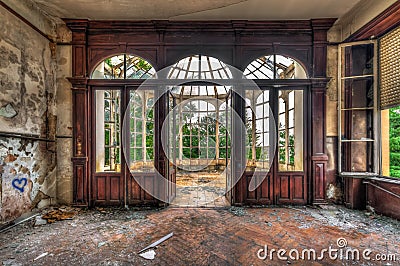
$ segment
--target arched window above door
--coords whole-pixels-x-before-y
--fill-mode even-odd
[[[246,68],[244,72],[244,76],[248,79],[305,79],[308,77],[306,71],[300,62],[290,57],[285,56],[281,55],[267,55],[259,58],[250,63]]]
[[[182,59],[172,66],[167,78],[172,79],[232,79],[232,73],[228,66],[225,63],[218,59],[213,57],[201,55],[194,55]]]
[[[134,55],[126,54],[120,54],[108,58],[99,63],[96,67],[91,76],[92,79],[144,79],[153,78],[156,72],[153,66],[149,62],[142,58]]]

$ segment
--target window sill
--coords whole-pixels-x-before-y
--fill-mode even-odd
[[[371,177],[367,179],[370,180],[371,180],[383,182],[395,184],[400,184],[400,178],[396,178],[383,176],[377,176],[375,177]]]
[[[379,175],[375,173],[365,172],[343,172],[338,175],[342,177],[346,177],[363,178],[368,178],[375,177],[379,176]]]

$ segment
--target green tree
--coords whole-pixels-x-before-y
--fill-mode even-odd
[[[392,177],[396,177],[400,178],[400,105],[399,107],[393,108],[389,110],[390,127],[389,131],[390,141],[390,174]]]

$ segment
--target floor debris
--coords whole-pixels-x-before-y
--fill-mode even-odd
[[[229,211],[230,212],[236,216],[245,216],[247,214],[244,208],[242,207],[237,207],[233,206],[228,209]]]
[[[30,213],[25,214],[13,221],[3,228],[1,228],[0,233],[2,233],[18,225],[28,221],[34,218],[40,214],[34,212],[30,212]]]
[[[107,242],[101,242],[99,243],[98,244],[98,248],[102,247],[102,246],[106,245]]]
[[[49,223],[53,223],[56,221],[66,220],[74,218],[75,212],[62,210],[63,209],[55,209],[47,212],[46,214],[42,215],[42,218],[48,221],[46,222]]]
[[[167,240],[173,236],[173,232],[169,234],[156,241],[148,246],[139,251],[138,253],[141,253],[151,248],[154,248],[163,242]]]
[[[304,207],[270,207],[262,208],[248,207],[244,208],[236,207],[231,209],[171,208],[158,209],[140,208],[132,208],[128,210],[120,208],[104,208],[101,212],[95,209],[83,210],[77,213],[72,220],[65,220],[43,226],[34,227],[35,219],[27,221],[0,234],[0,264],[11,265],[170,265],[178,266],[195,265],[283,265],[288,262],[279,263],[275,255],[275,261],[267,260],[261,261],[257,256],[257,251],[267,244],[269,249],[301,250],[313,248],[319,251],[331,247],[336,249],[338,238],[346,238],[349,247],[360,249],[360,257],[365,249],[371,249],[374,254],[397,254],[400,260],[400,221],[377,215],[372,220],[366,211],[350,210],[338,205],[327,209]],[[147,249],[155,252],[154,259],[150,260],[138,255],[139,249],[172,232],[173,237],[153,248]],[[352,261],[334,260],[326,259],[316,262],[312,265],[383,265],[377,261]],[[310,265],[304,261],[291,259],[290,263],[297,266]],[[36,257],[46,251],[50,253],[34,262]],[[398,266],[398,261],[387,262]],[[107,242],[100,249],[98,245],[103,242]],[[74,211],[64,207],[64,211]]]
[[[43,253],[34,259],[34,261],[38,260],[48,255],[50,253],[46,252],[44,253]]]
[[[39,226],[48,224],[47,223],[47,220],[42,218],[41,216],[36,216],[35,219],[35,226]]]
[[[149,260],[153,260],[155,258],[156,252],[152,249],[149,250],[138,255],[144,258]]]

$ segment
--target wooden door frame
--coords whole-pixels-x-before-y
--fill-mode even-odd
[[[181,21],[91,21],[84,19],[64,19],[72,34],[72,77],[68,78],[72,85],[73,119],[73,157],[71,158],[73,167],[73,200],[76,205],[91,206],[91,163],[93,156],[90,146],[91,138],[91,118],[89,86],[107,82],[89,79],[92,71],[100,61],[112,55],[124,53],[134,54],[147,60],[158,70],[175,63],[181,58],[195,54],[202,54],[215,57],[243,71],[251,61],[268,54],[282,54],[294,58],[302,63],[310,78],[303,83],[310,84],[309,104],[311,109],[309,114],[312,128],[308,160],[310,181],[309,203],[326,203],[325,187],[326,169],[327,165],[325,117],[326,113],[326,87],[329,80],[326,76],[327,50],[327,31],[337,19],[320,19],[285,21],[199,21],[195,22]],[[159,155],[156,160],[156,168],[165,173],[165,157],[158,151]],[[126,84],[126,80],[116,81],[112,84]],[[140,81],[129,81],[129,84],[138,84]],[[287,79],[286,84],[291,83]]]
[[[126,171],[125,167],[126,163],[125,157],[122,148],[122,138],[120,134],[120,162],[121,167],[120,172],[96,172],[96,122],[96,92],[99,91],[114,90],[120,92],[120,109],[121,135],[122,133],[122,122],[126,105],[125,90],[124,86],[88,86],[90,97],[89,99],[90,105],[89,113],[91,114],[91,125],[89,130],[90,138],[90,152],[91,156],[89,162],[90,171],[91,175],[89,176],[90,182],[90,189],[91,193],[89,198],[91,206],[98,205],[123,205],[126,201],[126,191],[125,187],[126,181]],[[108,191],[107,188],[111,188],[111,179],[119,177],[118,199],[111,199],[112,189]],[[105,199],[98,199],[98,187],[97,178],[105,178],[104,189]]]

